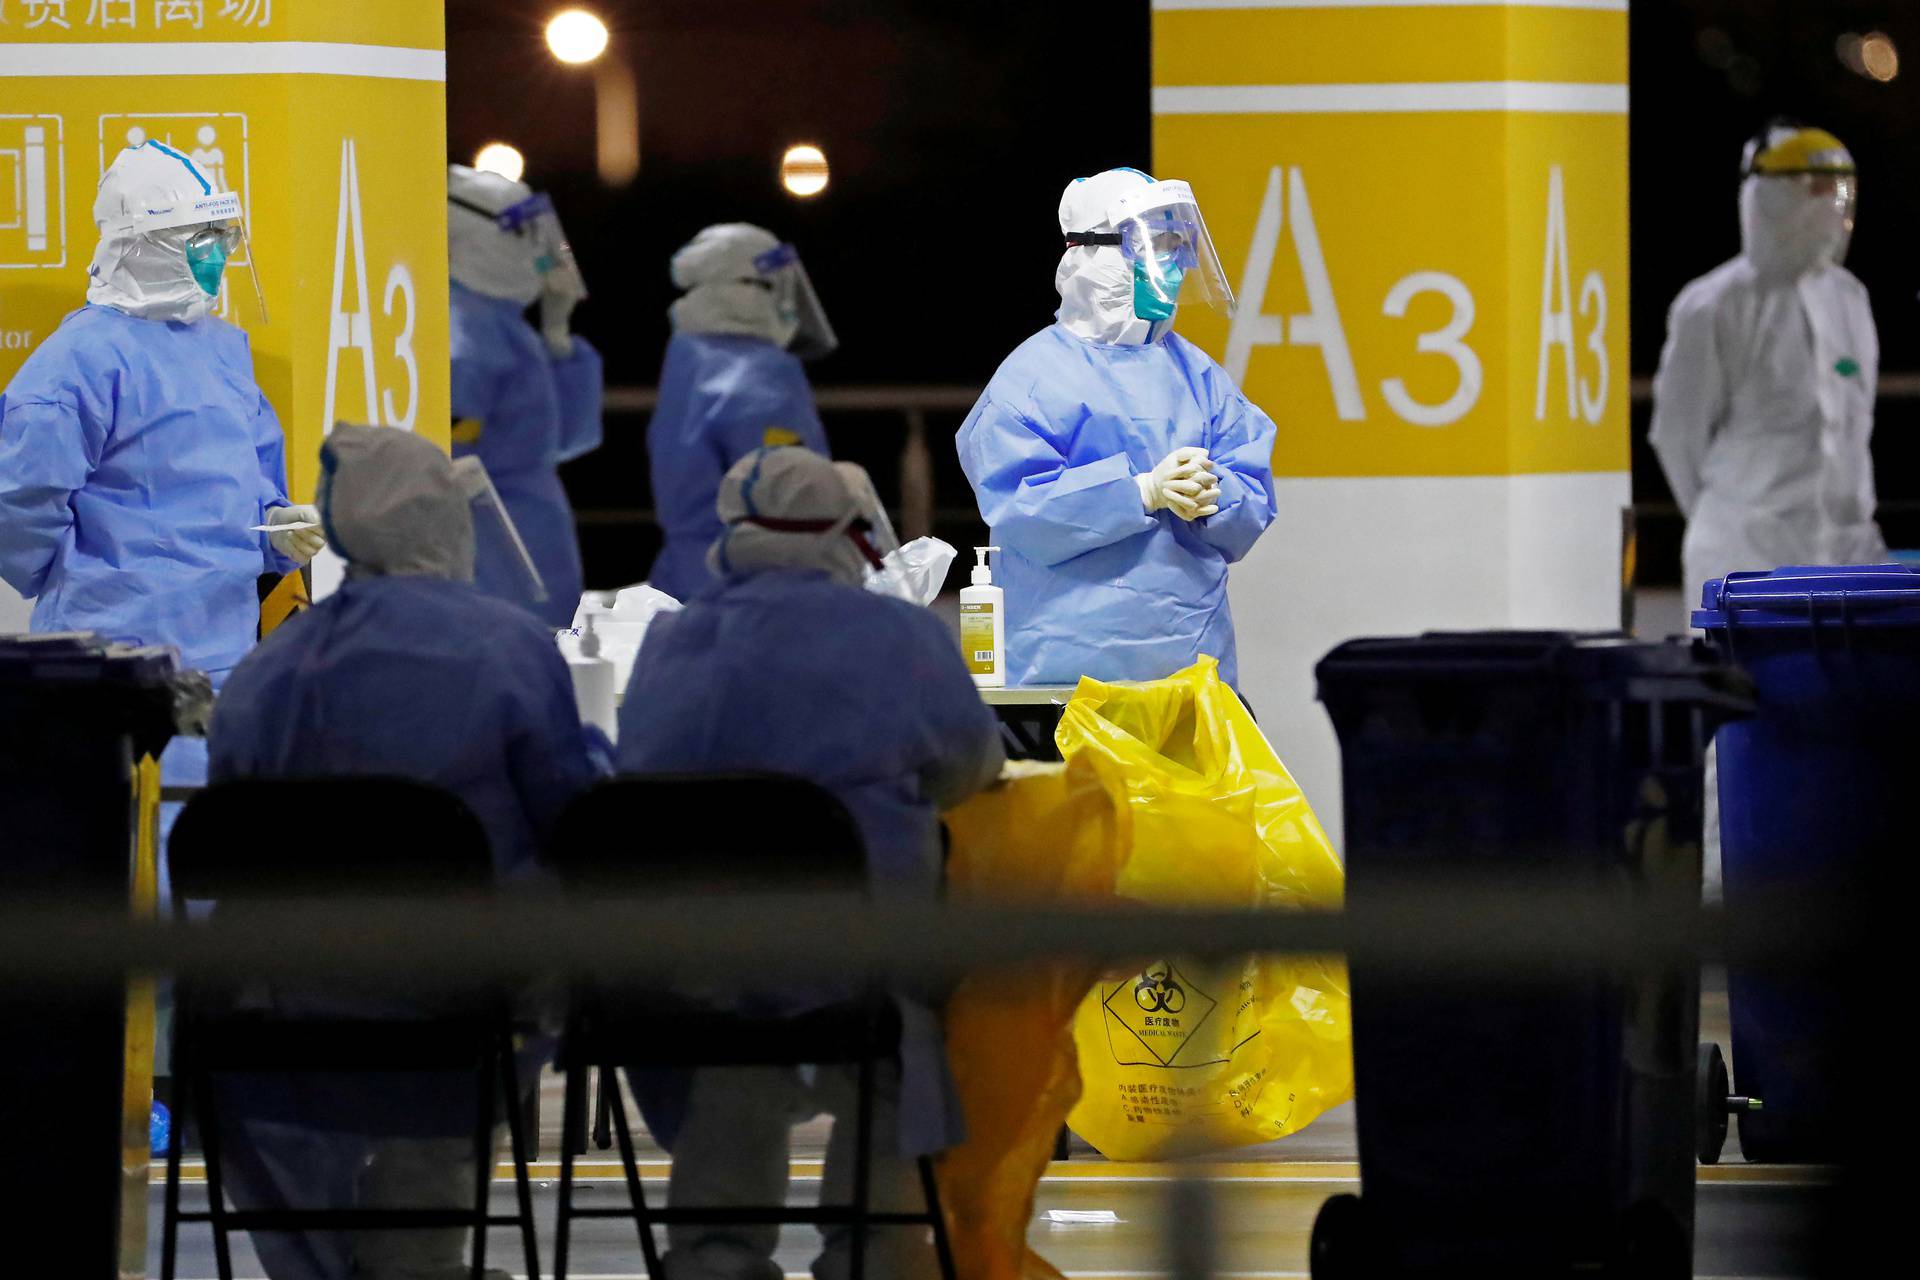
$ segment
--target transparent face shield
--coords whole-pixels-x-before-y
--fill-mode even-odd
[[[476,562],[517,567],[511,575],[514,591],[522,603],[543,604],[550,598],[543,577],[480,459],[471,455],[453,461],[454,472],[471,507],[474,530]]]
[[[882,559],[901,547],[897,535],[868,472],[857,464],[837,461],[833,466],[856,503],[859,513],[852,528],[864,538],[873,556]]]
[[[794,335],[787,348],[801,360],[820,359],[837,349],[838,339],[793,245],[783,243],[756,256],[754,260],[756,276],[747,281],[770,290],[782,319],[794,324]]]
[[[257,271],[256,256],[247,231],[239,196],[234,193],[211,193],[168,210],[130,215],[108,221],[101,229],[109,234],[135,237],[182,229],[190,229],[180,241],[188,270],[210,296],[217,296],[228,264],[237,256],[243,254],[263,324],[271,319]]]
[[[1180,301],[1198,300],[1230,315],[1234,300],[1214,245],[1190,188],[1182,181],[1159,181],[1119,200],[1110,219],[1116,230],[1118,244],[1133,273],[1135,312],[1140,318],[1156,321],[1169,318]]]
[[[1808,198],[1831,208],[1840,228],[1840,239],[1834,255],[1835,262],[1844,261],[1856,223],[1858,192],[1858,175],[1850,172],[1812,172],[1795,176]]]
[[[543,193],[536,193],[497,212],[457,195],[450,195],[449,202],[454,206],[489,220],[503,233],[516,237],[531,250],[535,269],[541,279],[544,298],[560,298],[574,304],[590,296],[586,284],[550,197]]]

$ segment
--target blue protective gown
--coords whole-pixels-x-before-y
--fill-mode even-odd
[[[544,605],[531,606],[523,589],[524,573],[506,559],[507,547],[480,531],[475,581],[488,594],[526,605],[553,628],[570,627],[582,592],[583,574],[572,512],[557,472],[558,464],[597,448],[601,440],[603,373],[601,357],[586,339],[575,337],[572,357],[557,360],[517,304],[452,284],[451,387],[455,458],[477,453],[485,465],[542,576],[548,597]]]
[[[1087,342],[1057,324],[1029,338],[1004,361],[957,434],[959,456],[1002,557],[995,581],[1005,590],[1007,670],[1012,684],[1072,684],[1083,674],[1106,680],[1163,678],[1205,654],[1218,658],[1225,680],[1238,684],[1235,640],[1227,594],[1227,567],[1244,556],[1275,516],[1272,458],[1276,428],[1209,356],[1175,333],[1139,346]],[[1189,523],[1166,511],[1144,514],[1136,480],[1178,447],[1204,446],[1216,464],[1220,495],[1217,515]]]
[[[648,430],[651,489],[665,540],[648,576],[649,584],[684,602],[714,581],[705,556],[722,529],[715,507],[720,480],[733,464],[749,452],[767,445],[797,444],[826,456],[830,452],[801,360],[783,348],[751,336],[677,332],[669,341],[659,383],[659,399]]]
[[[91,304],[71,314],[27,360],[0,397],[0,573],[21,595],[35,598],[32,631],[89,630],[119,642],[174,646],[188,667],[221,674],[252,648],[259,627],[258,577],[296,568],[254,531],[271,507],[287,505],[284,438],[275,414],[255,381],[247,336],[214,317],[187,323],[143,319]]]
[[[938,894],[942,876],[939,813],[997,777],[1003,757],[997,723],[973,686],[950,630],[928,610],[834,582],[823,572],[768,571],[725,579],[683,610],[656,618],[639,653],[621,710],[618,758],[622,772],[769,771],[804,777],[830,790],[845,804],[861,829],[877,890],[928,899]],[[909,1155],[938,1150],[960,1137],[960,1117],[951,1100],[939,1022],[923,1002],[904,999],[902,1142]]]

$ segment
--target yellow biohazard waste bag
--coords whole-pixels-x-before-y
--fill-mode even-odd
[[[1253,957],[1220,965],[1166,956],[1136,973],[1104,974],[1078,1008],[1074,1026],[1083,1092],[1070,1117],[1072,1129],[1114,1161],[1160,1160],[1268,1141],[1296,1131],[1352,1095],[1349,996],[1344,964],[1331,957]],[[1120,804],[1124,860],[1115,886],[1120,897],[1158,905],[1292,909],[1336,907],[1342,899],[1343,871],[1306,799],[1235,694],[1220,680],[1215,659],[1206,658],[1165,680],[1128,685],[1082,680],[1061,721],[1055,740],[1071,766],[1089,765]]]
[[[967,1140],[940,1159],[939,1178],[959,1275],[972,1280],[1059,1280],[1060,1273],[1026,1246],[1035,1193],[1081,1084],[1074,1060],[1072,1027],[1075,1011],[1099,974],[1096,964],[1061,962],[972,975],[963,980],[947,1006],[947,1053],[967,1124]],[[949,896],[957,902],[1114,902],[1113,887],[1120,868],[1119,817],[1113,799],[1090,763],[1009,765],[1009,779],[946,815],[952,840],[948,869]]]

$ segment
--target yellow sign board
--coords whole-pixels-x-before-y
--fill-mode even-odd
[[[121,148],[156,139],[189,156],[217,184],[242,196],[251,243],[231,261],[215,313],[248,331],[259,382],[287,432],[290,489],[297,501],[312,497],[319,443],[334,419],[410,427],[444,444],[449,421],[445,188],[444,11],[434,0],[0,0],[0,386],[84,295],[97,232],[91,216],[95,187]],[[253,291],[257,271],[266,315]]]
[[[1279,425],[1276,470],[1291,477],[1458,476],[1624,471],[1628,454],[1625,4],[1601,0],[1413,7],[1335,0],[1317,6],[1157,2],[1154,29],[1154,171],[1193,183],[1239,300],[1234,319],[1187,307],[1179,327],[1215,355]]]

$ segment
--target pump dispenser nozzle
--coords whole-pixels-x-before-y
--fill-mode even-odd
[[[977,586],[991,585],[992,581],[988,553],[1001,551],[1000,547],[994,546],[985,547],[975,546],[977,562],[971,572],[971,584]]]

